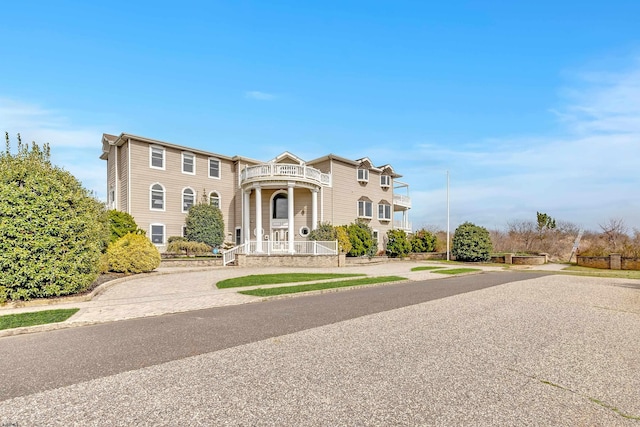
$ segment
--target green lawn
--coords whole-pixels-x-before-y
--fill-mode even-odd
[[[452,275],[459,274],[481,271],[481,269],[469,268],[455,268],[457,269],[453,269],[439,270],[433,272],[435,273]]]
[[[279,274],[252,275],[228,279],[220,281],[216,285],[219,289],[228,288],[276,284],[302,282],[343,278],[365,276],[365,274],[340,274],[318,273],[283,273]]]
[[[65,309],[49,310],[0,316],[0,330],[7,329],[53,323],[61,322],[66,320],[80,310],[77,307],[72,309]]]
[[[319,290],[338,288],[389,282],[407,280],[406,278],[397,276],[382,276],[380,277],[366,277],[358,279],[354,279],[341,281],[319,283],[303,285],[268,288],[261,288],[253,290],[241,291],[239,293],[247,295],[258,296],[272,296],[293,293],[305,292]]]
[[[613,270],[592,268],[573,265],[565,268],[563,270],[555,273],[560,273],[584,276],[617,278],[634,279],[640,279],[640,271],[636,270]]]
[[[416,271],[433,270],[446,268],[447,267],[439,266],[419,266],[411,269],[411,271]]]

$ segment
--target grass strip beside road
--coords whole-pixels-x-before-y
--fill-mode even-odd
[[[482,271],[481,269],[469,268],[459,268],[455,269],[453,269],[439,270],[433,272],[435,273],[453,275],[473,272]]]
[[[239,293],[247,295],[265,297],[285,294],[305,292],[328,289],[365,285],[407,280],[406,278],[397,276],[381,276],[379,277],[366,277],[358,279],[354,279],[341,281],[317,283],[303,285],[268,288],[262,288],[244,291],[239,291]]]
[[[63,322],[80,310],[77,307],[72,309],[68,309],[46,310],[33,312],[13,314],[0,316],[0,330],[45,324]]]
[[[262,285],[266,285],[286,283],[305,282],[310,281],[336,279],[350,277],[354,277],[367,276],[364,274],[342,274],[320,273],[282,273],[278,274],[251,275],[228,279],[220,281],[216,285],[219,289]]]
[[[419,266],[411,269],[411,271],[417,271],[432,270],[443,269],[448,267],[438,266]]]
[[[634,279],[640,279],[640,271],[636,270],[621,270],[599,269],[587,267],[571,265],[556,273],[563,274],[569,274],[582,276],[615,278]]]

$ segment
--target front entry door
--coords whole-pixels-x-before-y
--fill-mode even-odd
[[[288,229],[272,229],[271,237],[273,246],[273,252],[286,252],[288,243]]]

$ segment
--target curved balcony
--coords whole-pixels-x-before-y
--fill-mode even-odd
[[[289,164],[268,163],[255,166],[246,167],[241,173],[241,184],[242,186],[256,182],[264,182],[289,180],[300,181],[321,186],[331,186],[331,175],[324,173],[317,169],[308,166]]]

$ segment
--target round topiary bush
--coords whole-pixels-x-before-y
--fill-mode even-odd
[[[152,271],[160,265],[161,257],[159,251],[151,241],[145,236],[139,234],[129,233],[109,245],[107,249],[108,262],[110,271],[128,273],[139,273]]]
[[[111,233],[109,243],[113,243],[118,239],[129,233],[145,234],[144,231],[139,229],[133,217],[128,213],[116,210],[109,210],[107,213]]]
[[[452,254],[457,260],[464,261],[470,261],[474,262],[483,261],[489,261],[492,248],[492,244],[489,232],[486,228],[475,225],[469,222],[465,222],[456,229],[453,238]]]

